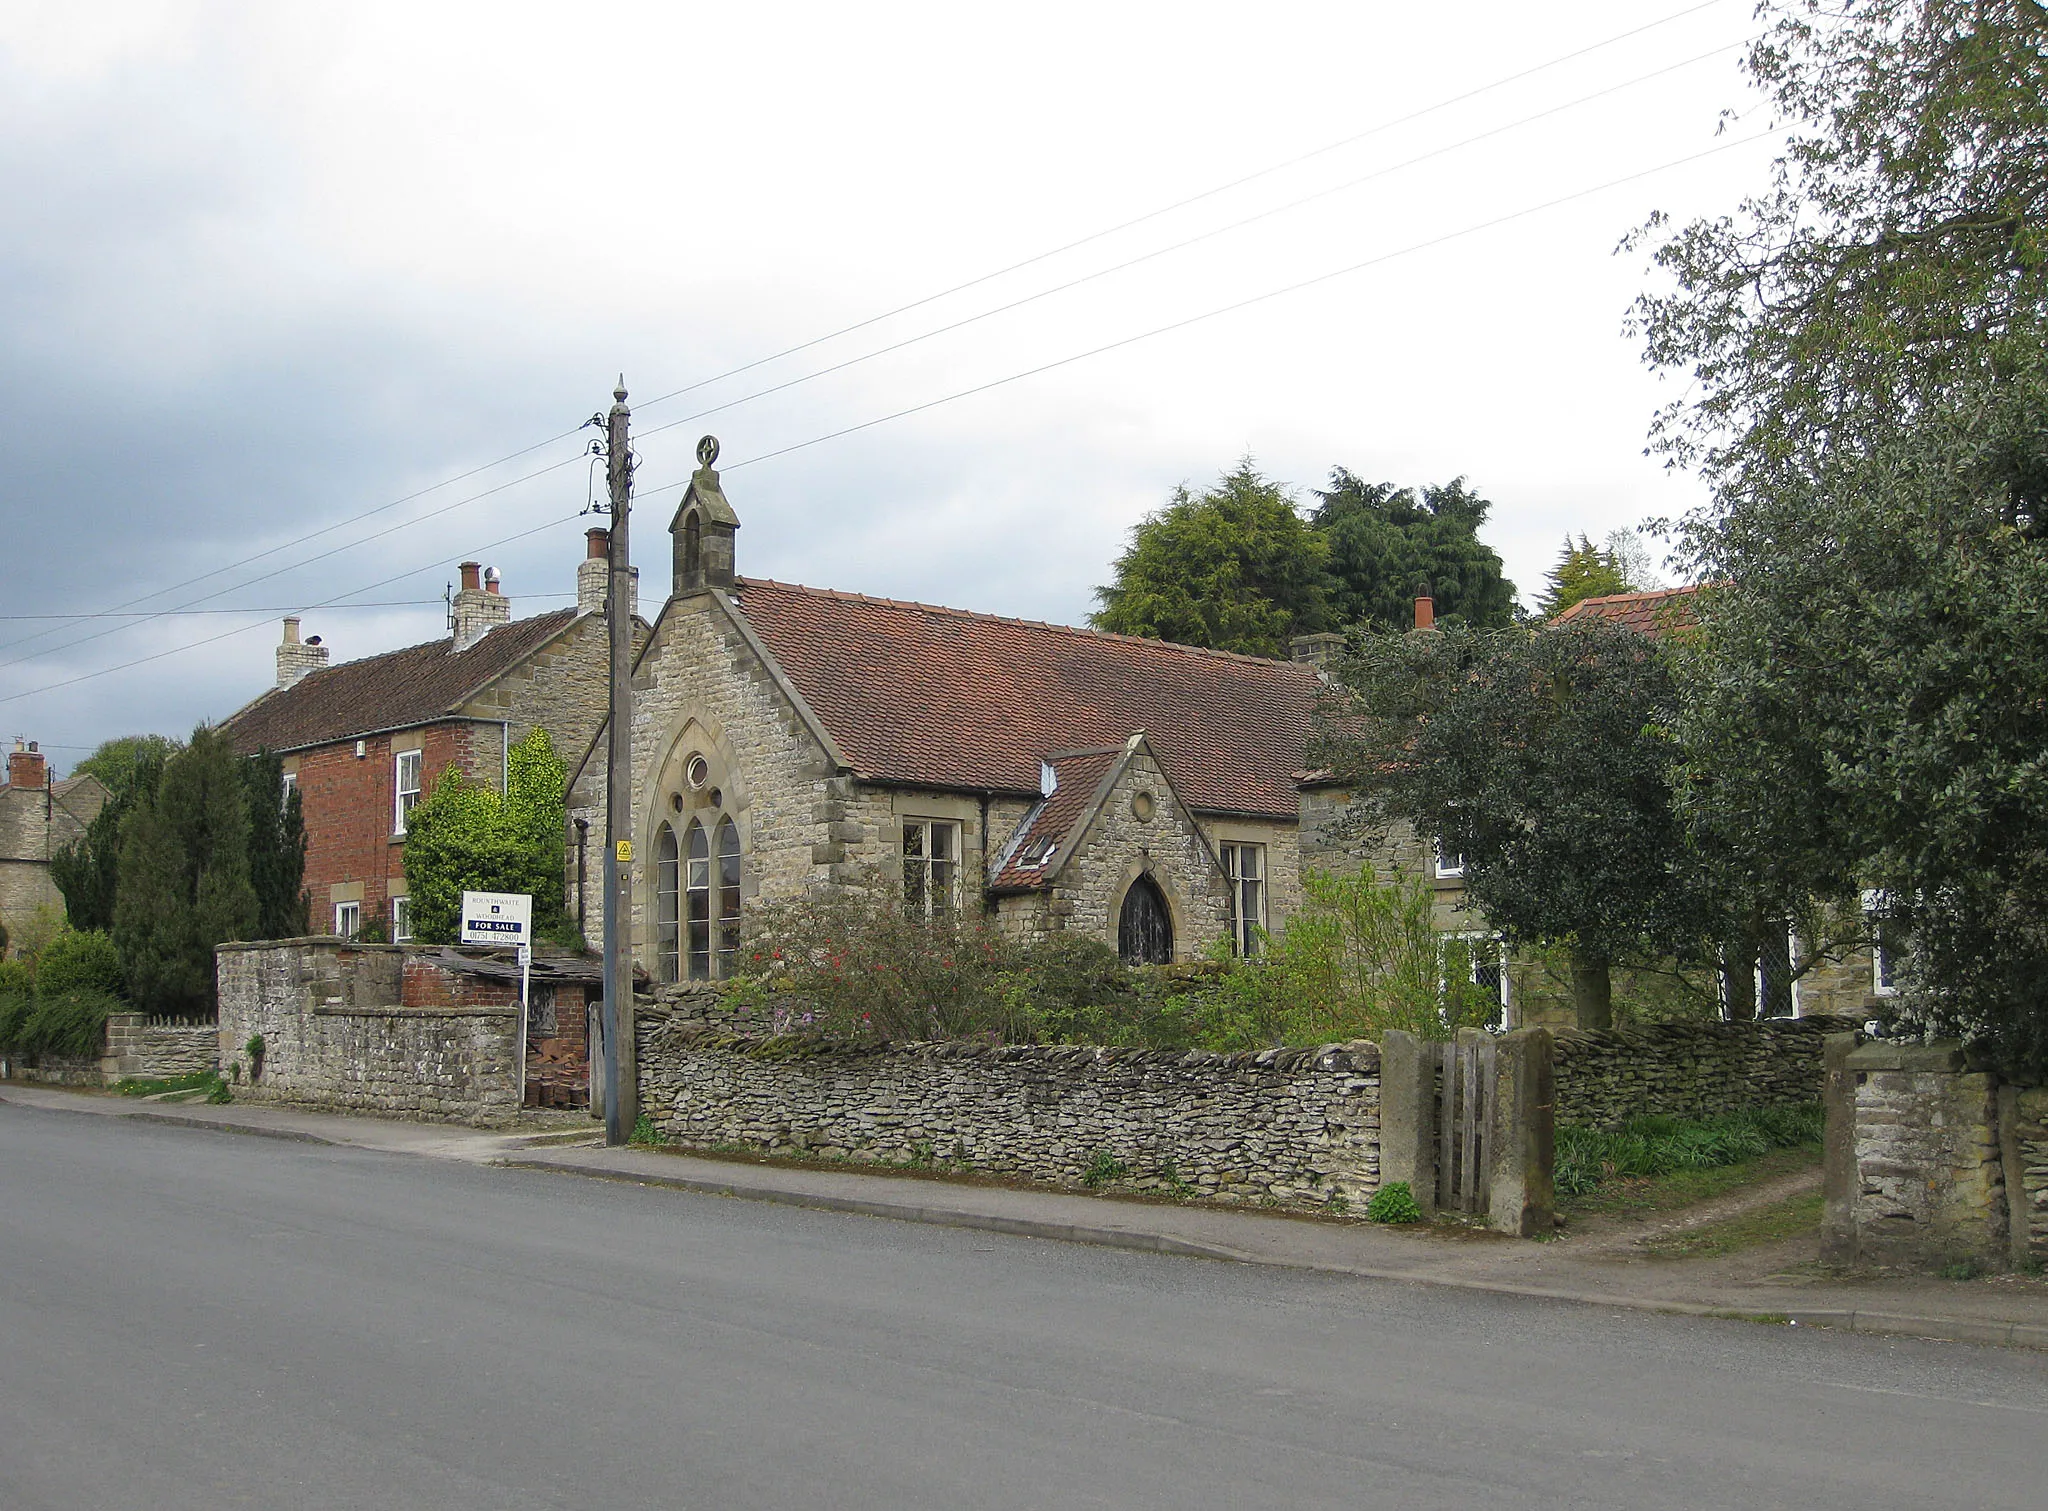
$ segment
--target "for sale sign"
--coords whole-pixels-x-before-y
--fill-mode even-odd
[[[527,894],[506,894],[466,891],[462,895],[460,940],[464,943],[498,944],[522,946],[530,944],[531,896]]]

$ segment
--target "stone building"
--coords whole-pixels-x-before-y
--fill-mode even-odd
[[[285,619],[274,687],[223,722],[238,751],[281,753],[287,782],[299,790],[307,835],[306,878],[314,930],[350,938],[375,920],[393,940],[410,938],[403,850],[407,812],[448,768],[503,791],[508,749],[537,725],[545,728],[565,761],[582,751],[605,716],[608,633],[605,621],[607,531],[592,529],[578,570],[576,606],[515,620],[496,574],[464,562],[448,637],[329,667],[329,648],[316,637],[301,640],[299,620]],[[571,873],[590,863],[578,833],[568,836]]]
[[[51,857],[80,839],[109,796],[105,786],[91,774],[57,781],[37,743],[18,740],[7,761],[6,784],[0,787],[0,920],[16,935],[41,912],[61,918],[64,903],[51,875]]]
[[[1314,666],[743,577],[735,564],[738,521],[715,472],[716,441],[709,441],[672,522],[672,589],[636,660],[633,678],[631,884],[634,956],[656,981],[717,978],[731,970],[753,908],[818,889],[883,883],[921,912],[984,911],[1015,936],[1085,933],[1136,961],[1189,960],[1224,940],[1250,950],[1300,905],[1304,865],[1355,867],[1364,854],[1387,859],[1384,842],[1359,843],[1325,820],[1344,798],[1302,772],[1320,678]],[[571,777],[570,812],[595,835],[605,832],[606,741],[594,736]],[[588,875],[584,908],[599,917],[601,879]],[[1396,860],[1419,864],[1413,843],[1394,845]]]

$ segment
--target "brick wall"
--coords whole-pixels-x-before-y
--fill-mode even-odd
[[[1602,1031],[1558,1030],[1554,1040],[1555,1122],[1561,1125],[1612,1127],[1635,1115],[1662,1115],[1698,1119],[1732,1111],[1818,1102],[1823,1089],[1825,1040],[1852,1027],[1847,1022],[1827,1017],[1740,1023],[1668,1023]]]
[[[643,1010],[637,1017],[640,1105],[664,1136],[687,1147],[734,1147],[878,1163],[945,1164],[1060,1186],[1080,1185],[1092,1170],[1111,1188],[1160,1191],[1226,1202],[1359,1212],[1379,1183],[1379,1053],[1371,1043],[1229,1055],[1047,1046],[912,1044],[862,1050],[725,1034],[687,1013]]]

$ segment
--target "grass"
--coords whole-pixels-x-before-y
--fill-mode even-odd
[[[1780,1148],[1820,1145],[1825,1119],[1818,1103],[1792,1107],[1744,1111],[1698,1121],[1664,1117],[1638,1117],[1610,1130],[1567,1125],[1556,1131],[1555,1188],[1560,1197],[1582,1197],[1618,1180],[1663,1176],[1744,1164]]]
[[[1653,1258],[1680,1259],[1716,1257],[1745,1248],[1808,1235],[1817,1229],[1823,1214],[1823,1196],[1817,1190],[1681,1232],[1642,1241],[1639,1248]]]
[[[1570,1195],[1560,1192],[1557,1205],[1568,1214],[1584,1216],[1603,1215],[1648,1216],[1693,1205],[1756,1182],[1817,1167],[1821,1158],[1818,1146],[1803,1145],[1780,1149],[1736,1164],[1676,1171],[1661,1176],[1615,1177],[1586,1192]]]
[[[117,1094],[132,1097],[143,1097],[181,1091],[210,1092],[220,1076],[214,1071],[203,1071],[172,1078],[128,1078],[119,1082],[112,1088]]]

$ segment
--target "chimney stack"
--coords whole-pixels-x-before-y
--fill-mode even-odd
[[[610,533],[605,527],[594,527],[586,531],[586,557],[577,567],[577,609],[579,614],[602,613],[608,594],[609,552]]]
[[[453,649],[458,654],[471,648],[493,628],[508,623],[511,617],[510,601],[500,593],[497,570],[491,570],[487,587],[484,583],[481,565],[475,562],[463,562],[460,567],[462,586],[453,601]]]
[[[1419,630],[1428,630],[1434,627],[1434,602],[1428,582],[1424,581],[1419,585],[1414,603],[1414,629]]]
[[[328,664],[329,650],[317,637],[302,643],[300,636],[300,619],[294,615],[283,619],[283,639],[275,651],[276,688],[288,688],[310,673],[324,668]]]
[[[8,783],[10,787],[26,789],[42,789],[49,785],[47,763],[35,741],[25,742],[17,736],[14,751],[9,754],[7,766]]]

